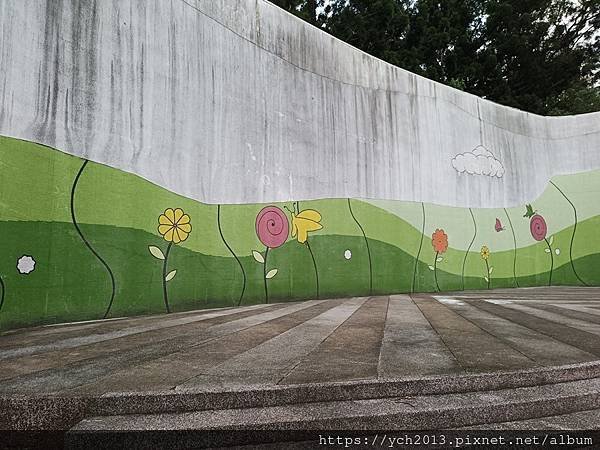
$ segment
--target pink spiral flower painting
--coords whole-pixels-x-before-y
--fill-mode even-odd
[[[540,214],[535,214],[530,220],[530,230],[533,238],[537,241],[541,241],[545,239],[547,234],[547,225],[545,220]]]
[[[279,247],[285,243],[288,237],[289,229],[289,223],[286,215],[280,208],[273,206],[269,206],[262,209],[257,216],[256,221],[256,232],[259,239],[266,247],[273,249]]]

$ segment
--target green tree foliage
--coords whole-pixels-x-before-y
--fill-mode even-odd
[[[600,111],[600,87],[596,86],[591,87],[583,84],[579,84],[569,88],[558,95],[556,99],[550,103],[549,115],[565,115],[586,113],[596,111]]]
[[[432,0],[422,0],[415,3],[409,8],[410,25],[401,59],[405,61],[404,67],[425,77],[467,90],[473,89],[481,69],[478,59],[478,50],[484,45],[483,28],[483,0],[448,0],[443,2]]]
[[[402,55],[401,51],[409,26],[409,16],[404,2],[393,0],[353,0],[349,2],[342,0],[329,2],[320,18],[323,23],[322,27],[335,36],[372,55],[383,59],[393,64],[402,66]]]
[[[301,18],[313,24],[317,24],[318,11],[317,8],[324,5],[324,0],[268,0],[276,5]]]
[[[600,110],[600,0],[312,0],[272,0],[277,4],[356,47],[393,64],[429,78],[509,106],[540,114],[575,114]]]
[[[593,35],[599,24],[600,0],[586,0],[577,2],[550,0],[491,0],[486,5],[487,19],[484,34],[486,42],[479,52],[480,59],[496,63],[481,73],[473,92],[504,104],[537,113],[548,114],[559,96],[572,88],[580,92],[582,88],[592,88],[597,79],[593,71],[599,68],[599,41]]]

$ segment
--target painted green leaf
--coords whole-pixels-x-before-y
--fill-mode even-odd
[[[261,253],[258,252],[253,250],[252,253],[253,256],[256,261],[262,264],[264,264],[265,261],[264,258]]]
[[[551,250],[548,248],[547,248],[543,250],[547,253],[551,253]]]
[[[486,282],[490,282],[489,281],[488,277],[484,277],[484,279]]]
[[[493,267],[490,267],[488,273],[490,276],[493,270]]]
[[[165,257],[161,249],[155,246],[149,246],[148,248],[150,252],[152,255],[153,256],[158,259],[163,260],[165,259]]]
[[[552,245],[554,240],[554,235],[552,235],[549,240],[549,244]]]
[[[436,270],[435,269],[433,266],[429,265],[428,268],[432,271]]]
[[[278,272],[278,269],[271,269],[266,275],[266,279],[270,279],[274,277]]]
[[[165,282],[166,280],[167,282],[173,279],[175,276],[177,272],[177,270],[172,270],[174,271],[169,272],[165,278]]]
[[[556,248],[555,251],[556,255],[560,255],[561,252],[559,248]]]
[[[437,262],[441,262],[443,259],[443,257],[438,257],[437,260]]]
[[[533,208],[531,204],[527,204],[526,207],[526,212],[523,217],[529,218],[533,217],[536,213]]]

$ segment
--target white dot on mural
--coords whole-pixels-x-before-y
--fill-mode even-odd
[[[22,274],[28,274],[32,272],[34,270],[36,262],[31,256],[30,256],[25,255],[18,259],[17,263],[17,267],[18,271]]]
[[[350,260],[352,256],[352,252],[350,250],[346,250],[344,253],[344,257],[346,260]]]

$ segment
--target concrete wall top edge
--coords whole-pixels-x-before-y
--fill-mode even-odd
[[[115,0],[80,2],[73,0],[0,0],[0,134],[31,140],[134,173],[178,193],[209,203],[241,203],[348,197],[421,201],[454,206],[485,207],[513,206],[531,201],[541,194],[551,176],[600,168],[600,113],[563,117],[543,117],[506,107],[425,79],[372,57],[303,22],[264,0]]]
[[[255,26],[243,27],[247,33],[243,37],[251,41],[262,49],[273,54],[302,69],[331,80],[356,87],[422,97],[436,97],[452,103],[465,102],[469,104],[479,102],[484,106],[506,110],[508,115],[512,112],[530,117],[547,118],[562,120],[573,118],[581,119],[590,115],[591,122],[583,121],[583,126],[595,132],[600,132],[600,113],[592,113],[573,116],[542,116],[499,104],[426,78],[368,54],[304,21],[266,0],[258,0],[254,6],[261,11],[254,16],[250,13],[242,15]],[[266,15],[268,28],[271,15],[281,19],[289,29],[288,34],[299,34],[305,38],[302,47],[314,54],[307,58],[297,57],[298,53],[291,44],[290,39],[265,39],[257,30],[265,29],[262,24]],[[210,17],[231,31],[236,32],[232,18],[225,14],[231,10],[222,6],[226,4],[231,4],[236,2],[197,0],[180,0],[188,4],[193,4],[199,12],[207,14],[206,10],[210,10]],[[413,77],[422,87],[418,91],[409,89],[410,85],[397,78]],[[338,55],[345,52],[353,53],[352,59],[340,60],[332,64],[329,58],[333,55]],[[345,67],[344,71],[331,70],[349,64],[362,66],[358,70]],[[316,40],[325,41],[324,45],[313,45]],[[234,9],[238,10],[244,2],[239,2]],[[463,108],[462,104],[456,104],[456,108]],[[376,70],[372,70],[373,65],[379,66]],[[300,34],[297,30],[304,30]]]

